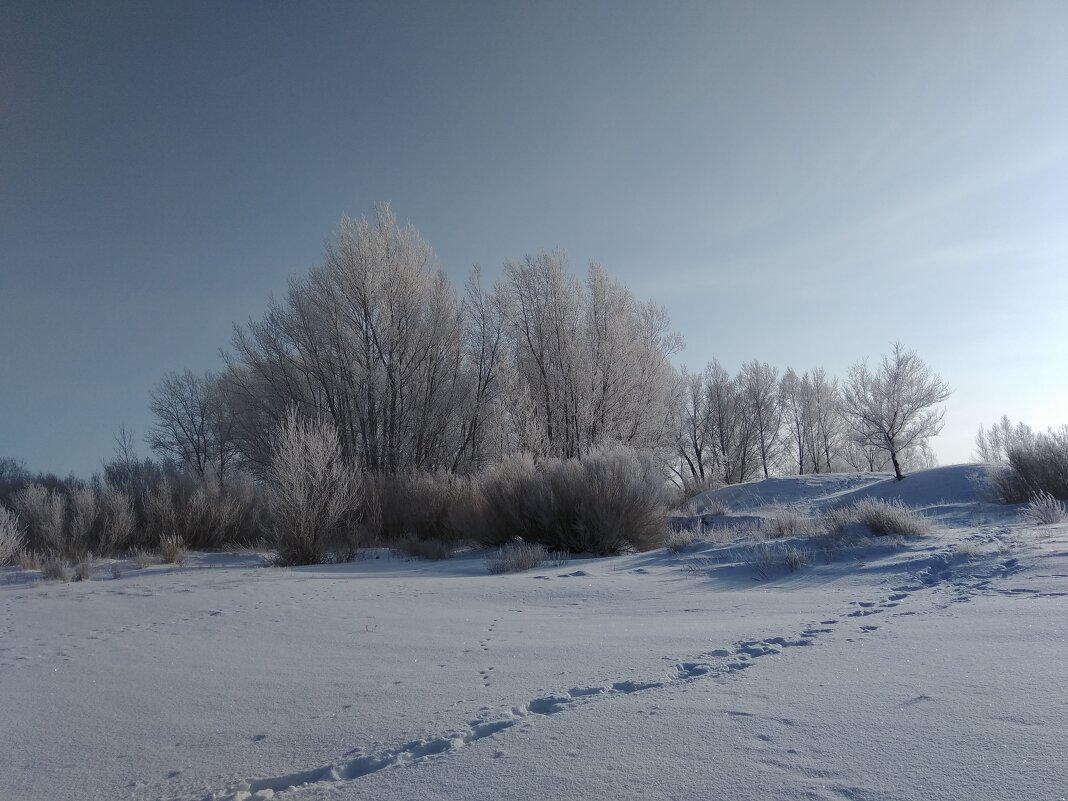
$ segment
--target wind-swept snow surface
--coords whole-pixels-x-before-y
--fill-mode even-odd
[[[1060,799],[1068,796],[1068,681],[1068,526],[1023,527],[1012,509],[985,504],[965,477],[975,467],[926,471],[894,484],[940,523],[936,535],[916,540],[827,549],[810,542],[808,565],[757,574],[735,545],[697,542],[676,556],[660,551],[610,559],[575,559],[564,566],[490,577],[479,554],[435,564],[372,556],[349,565],[294,569],[261,568],[253,556],[197,556],[186,568],[127,569],[115,580],[103,566],[91,583],[31,585],[14,569],[0,573],[0,797],[6,801],[200,799],[614,799]],[[756,516],[769,500],[816,508],[882,492],[879,476],[787,478],[724,490],[730,509]]]

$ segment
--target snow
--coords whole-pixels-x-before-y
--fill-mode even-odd
[[[903,543],[872,541],[830,550],[810,541],[811,563],[792,573],[777,567],[762,581],[736,544],[695,543],[677,556],[663,550],[490,577],[481,552],[440,563],[408,561],[377,551],[352,564],[291,569],[263,568],[257,554],[194,554],[184,568],[119,566],[119,579],[102,563],[90,583],[39,582],[14,568],[0,571],[0,798],[6,801],[154,799],[446,799],[640,798],[823,799],[1060,799],[1068,796],[1068,687],[1064,672],[1068,625],[1068,525],[1029,527],[1018,521],[1015,508],[987,504],[974,481],[982,468],[964,466],[919,472],[901,482],[861,475],[784,478],[716,491],[739,516],[759,515],[765,503],[790,503],[814,510],[864,497],[899,498],[938,520],[936,535]]]

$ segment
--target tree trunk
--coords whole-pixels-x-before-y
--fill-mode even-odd
[[[891,450],[890,453],[892,462],[895,470],[896,480],[901,480],[905,477],[902,473],[900,465],[898,461],[897,454],[896,450]]]

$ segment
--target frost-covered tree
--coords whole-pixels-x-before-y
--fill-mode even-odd
[[[1009,451],[1013,448],[1019,446],[1027,447],[1034,441],[1035,433],[1030,427],[1021,422],[1014,424],[1006,414],[999,421],[988,428],[980,427],[976,437],[976,457],[978,461],[991,464],[1008,462]]]
[[[509,330],[517,406],[525,407],[522,429],[527,449],[541,456],[580,457],[602,444],[614,442],[640,448],[660,448],[671,444],[675,377],[668,357],[681,346],[681,339],[670,330],[670,320],[661,306],[637,300],[627,287],[610,280],[601,266],[591,264],[584,284],[570,274],[563,253],[544,253],[505,265],[505,280],[509,298]]]
[[[783,417],[782,395],[779,391],[778,371],[770,365],[754,360],[743,365],[739,376],[742,398],[746,412],[752,419],[754,443],[765,478],[769,477],[782,446],[781,432]]]
[[[849,423],[853,441],[859,446],[877,448],[888,453],[898,480],[904,478],[899,455],[911,447],[938,434],[943,426],[944,410],[938,406],[950,396],[952,389],[914,353],[897,342],[875,370],[862,361],[850,368],[842,393],[842,410]]]

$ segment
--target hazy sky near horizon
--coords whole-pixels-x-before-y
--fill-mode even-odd
[[[88,474],[99,469],[121,424],[143,437],[151,422],[146,403],[153,385],[169,370],[218,368],[234,322],[259,314],[290,277],[316,264],[342,213],[368,216],[381,200],[422,231],[457,286],[475,262],[493,275],[505,259],[563,247],[578,272],[595,259],[639,294],[663,303],[688,344],[680,359],[695,368],[716,356],[730,370],[753,358],[802,371],[819,365],[840,376],[858,358],[877,358],[896,339],[914,349],[955,388],[935,450],[943,464],[968,459],[976,427],[1007,413],[1040,429],[1068,420],[1068,4],[1015,2],[361,2],[86,2],[77,4],[7,0],[0,8],[0,455],[24,459],[31,469]]]

